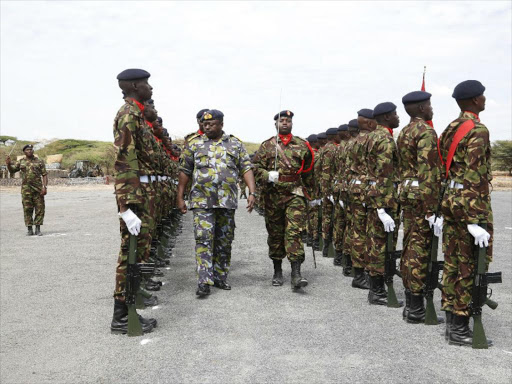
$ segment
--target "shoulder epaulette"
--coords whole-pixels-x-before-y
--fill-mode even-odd
[[[230,136],[228,137],[233,138],[237,140],[241,143],[242,143],[242,140],[241,140],[237,137],[231,134],[228,135]]]
[[[184,137],[185,142],[186,141],[188,141],[196,137],[196,136],[200,136],[197,132],[193,132],[188,134]]]

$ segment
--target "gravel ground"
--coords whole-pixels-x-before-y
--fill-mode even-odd
[[[442,336],[443,326],[410,325],[401,320],[401,310],[369,306],[366,301],[366,291],[355,290],[332,262],[317,255],[318,268],[314,269],[309,247],[303,270],[310,283],[303,293],[292,293],[289,283],[289,264],[285,266],[286,283],[281,287],[271,287],[272,264],[267,256],[266,235],[263,218],[254,213],[249,215],[242,208],[236,213],[237,226],[230,279],[233,291],[213,290],[212,295],[205,300],[197,300],[191,214],[185,216],[183,229],[161,291],[157,293],[161,305],[140,312],[158,319],[160,325],[152,333],[139,337],[111,335],[109,328],[113,307],[114,272],[119,244],[118,222],[112,189],[51,191],[47,198],[47,214],[42,237],[26,237],[19,193],[3,192],[0,196],[0,289],[1,297],[0,382],[5,383],[254,383],[278,382],[315,383],[369,382],[392,383],[512,383],[512,349],[512,261],[510,255],[512,240],[512,192],[493,192],[493,206],[495,217],[495,253],[491,271],[503,271],[504,283],[494,287],[494,298],[500,303],[496,312],[484,308],[484,323],[488,337],[494,340],[495,346],[487,350],[448,346]],[[404,299],[400,282],[395,278],[398,297]]]

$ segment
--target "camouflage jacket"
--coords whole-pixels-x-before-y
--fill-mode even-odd
[[[418,214],[431,216],[436,211],[440,192],[440,177],[441,163],[438,152],[437,143],[437,135],[434,129],[427,124],[422,118],[413,118],[411,122],[402,129],[398,137],[397,142],[399,165],[399,175],[401,183],[400,201],[404,204],[411,203],[411,201],[420,202],[422,209]],[[413,186],[411,182],[406,182],[406,180],[418,181],[418,186]]]
[[[489,185],[492,179],[491,168],[491,148],[489,138],[489,132],[485,125],[481,123],[478,117],[470,112],[464,112],[447,127],[440,137],[440,151],[445,162],[453,138],[459,126],[470,118],[474,121],[475,125],[459,143],[454,155],[449,172],[449,180],[463,185],[463,189],[447,188],[443,200],[443,214],[454,220],[459,220],[471,224],[489,220],[491,215],[490,194]]]
[[[348,179],[351,181],[347,187],[349,193],[353,195],[360,195],[361,202],[363,202],[367,187],[368,177],[367,148],[371,132],[361,130],[357,136],[353,140],[350,151],[347,155],[347,167]],[[360,181],[361,183],[357,185],[356,180]]]
[[[333,194],[334,190],[333,190],[335,178],[336,170],[336,164],[335,162],[338,145],[333,142],[329,142],[324,146],[322,157],[322,161],[320,167],[320,173],[317,177],[319,178],[320,182],[320,191],[321,197],[325,198]]]
[[[315,159],[313,171],[313,177],[311,191],[311,199],[317,199],[321,198],[320,186],[321,178],[320,178],[323,159],[323,154],[325,146],[315,151]]]
[[[348,192],[351,180],[350,165],[351,156],[355,142],[355,141],[359,135],[350,138],[344,142],[343,150],[340,154],[340,158],[339,162],[344,164],[338,168],[339,186],[340,196],[342,200],[348,200]]]
[[[366,204],[374,208],[388,208],[392,210],[396,210],[398,206],[397,196],[398,168],[398,157],[396,145],[392,137],[387,128],[381,125],[377,125],[376,129],[368,135],[366,151],[366,158],[368,171],[367,176],[368,184]]]
[[[343,198],[339,196],[345,188],[346,170],[346,147],[349,140],[342,140],[338,146],[335,154],[334,163],[334,171],[335,177],[333,185],[333,191],[334,195],[338,198]]]
[[[31,159],[28,159],[25,155],[25,157],[16,162],[14,165],[9,165],[8,168],[11,173],[15,173],[19,171],[21,175],[22,181],[22,190],[30,190],[34,192],[41,192],[43,184],[42,183],[42,177],[47,175],[47,174],[44,162],[35,156]]]
[[[293,135],[291,140],[285,147],[280,143],[282,149],[290,164],[288,165],[282,155],[278,151],[278,157],[277,170],[281,176],[299,176],[296,181],[280,181],[274,184],[268,182],[268,172],[274,170],[276,152],[276,148],[274,143],[275,137],[270,138],[262,143],[256,153],[253,159],[256,181],[261,187],[262,195],[274,194],[278,194],[281,203],[288,201],[295,195],[310,197],[314,186],[313,171],[303,172],[311,168],[314,161],[313,156],[305,140]]]
[[[120,109],[115,117],[113,130],[114,136],[114,145],[117,152],[114,166],[115,192],[119,203],[126,204],[139,204],[143,203],[142,193],[140,189],[140,176],[154,174],[153,163],[155,161],[152,140],[154,140],[153,133],[148,131],[144,118],[143,113],[132,99],[126,98],[125,103]]]
[[[198,135],[190,139],[181,156],[180,163],[180,171],[192,177],[192,183],[189,200],[190,209],[199,208],[216,208],[237,209],[238,177],[243,175],[252,168],[249,156],[242,142],[235,137],[224,133],[220,140],[214,141],[210,139],[205,135]]]

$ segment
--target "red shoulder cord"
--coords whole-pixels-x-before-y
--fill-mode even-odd
[[[470,119],[461,124],[457,130],[451,143],[447,157],[446,164],[446,173],[445,178],[448,179],[449,174],[449,170],[457,147],[459,143],[462,139],[475,125],[474,121]]]
[[[144,110],[144,105],[139,102],[133,98],[130,99],[133,100],[136,104],[142,113]]]
[[[302,173],[306,173],[312,170],[314,164],[314,160],[315,156],[313,148],[310,145],[308,141],[306,141],[306,144],[309,150],[312,155],[312,158],[311,163],[308,169],[304,170],[303,171],[304,165],[304,160],[302,160],[302,162],[301,167],[297,173],[298,174]]]

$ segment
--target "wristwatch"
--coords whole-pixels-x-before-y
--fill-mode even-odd
[[[257,197],[257,194],[254,192],[249,192],[249,196],[251,196],[251,195],[255,197]]]

